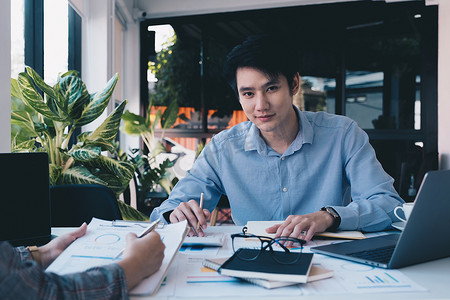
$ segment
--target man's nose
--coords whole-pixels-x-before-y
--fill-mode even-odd
[[[266,110],[268,109],[270,105],[266,95],[265,95],[262,93],[257,93],[256,96],[256,104],[255,109],[260,111],[262,110]]]

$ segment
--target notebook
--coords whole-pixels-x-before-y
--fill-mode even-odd
[[[390,234],[377,237],[310,248],[313,252],[327,255],[384,268],[398,268],[450,256],[450,198],[450,169],[440,171],[431,171],[426,174],[416,197],[414,207],[409,218],[400,234]],[[381,259],[383,252],[388,254],[388,258]]]
[[[240,255],[247,256],[253,256],[261,250],[255,249],[247,249],[239,248],[218,270],[218,274],[243,278],[257,278],[269,280],[294,282],[299,283],[306,283],[308,275],[310,271],[312,263],[313,253],[302,253],[300,258],[297,262],[290,264],[281,264],[273,260],[269,251],[261,251],[259,256],[253,260],[243,260],[239,258]],[[283,255],[286,257],[286,255],[298,255],[291,252]],[[281,253],[276,251],[273,253]]]
[[[242,280],[269,289],[287,286],[298,284],[294,282],[280,281],[257,278],[236,277]],[[313,263],[307,277],[307,282],[317,281],[318,280],[333,277],[334,271],[326,269],[319,264]],[[203,260],[203,266],[213,270],[218,271],[222,264],[224,264],[230,257],[226,257],[224,258],[211,258]]]
[[[51,233],[50,205],[49,190],[49,176],[48,157],[47,153],[0,153],[0,164],[1,168],[0,177],[0,189],[2,192],[2,197],[0,197],[0,205],[2,213],[0,220],[0,240],[5,241],[9,241],[13,246],[28,245],[41,245],[50,241]]]

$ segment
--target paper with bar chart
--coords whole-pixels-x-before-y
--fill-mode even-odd
[[[303,289],[304,294],[313,294],[340,293],[362,293],[413,292],[426,291],[426,289],[410,279],[399,270],[393,270],[378,268],[371,266],[325,256],[316,254],[314,261],[321,264],[325,267],[334,271],[334,277],[316,282],[306,285]]]

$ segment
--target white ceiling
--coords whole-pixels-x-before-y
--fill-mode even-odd
[[[359,0],[229,0],[225,1],[221,0],[137,0],[134,6],[138,9],[140,13],[145,12],[147,19],[195,15],[214,13],[242,11],[259,9],[288,7],[293,6],[320,4],[343,2],[350,2],[361,1]]]

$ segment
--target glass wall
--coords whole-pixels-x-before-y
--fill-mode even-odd
[[[182,42],[191,55],[173,51],[172,56],[177,56],[188,68],[168,80],[176,79],[171,99],[180,99],[179,103],[192,103],[199,116],[197,124],[206,118],[208,126],[203,131],[212,135],[216,128],[209,127],[211,108],[223,113],[239,109],[235,96],[218,83],[222,80],[220,71],[226,54],[236,45],[252,34],[284,34],[290,37],[291,46],[297,50],[299,58],[298,70],[302,78],[302,92],[294,98],[294,104],[303,110],[320,111],[345,115],[356,121],[360,127],[366,131],[384,168],[396,181],[395,185],[398,189],[406,171],[404,166],[411,164],[411,154],[420,150],[422,168],[432,169],[437,167],[437,34],[437,6],[426,6],[425,0],[388,3],[384,1],[362,1],[261,10],[154,20],[146,20],[146,25],[170,24],[174,29],[178,41]],[[187,96],[182,100],[179,93],[183,93]],[[190,89],[196,92],[189,94],[185,92]]]

